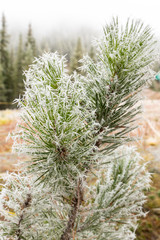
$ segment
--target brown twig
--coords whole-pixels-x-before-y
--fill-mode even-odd
[[[23,222],[24,214],[24,210],[28,207],[30,206],[31,198],[31,194],[28,194],[26,200],[23,205],[22,208],[22,212],[19,219],[18,225],[18,229],[16,233],[17,237],[17,240],[21,240],[21,231],[20,227],[22,220]]]
[[[69,218],[66,229],[64,231],[61,237],[61,240],[70,240],[71,238],[71,234],[72,234],[76,219],[77,214],[79,209],[79,207],[81,204],[83,200],[83,196],[82,183],[82,179],[79,179],[78,182],[75,195],[72,200],[72,206],[69,216]]]

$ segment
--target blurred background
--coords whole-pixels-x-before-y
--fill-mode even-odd
[[[5,174],[6,171],[13,171],[15,163],[22,158],[28,158],[25,156],[21,157],[11,152],[12,140],[6,141],[7,134],[15,128],[19,111],[13,101],[24,93],[24,71],[28,69],[34,58],[39,56],[46,51],[57,52],[62,55],[66,55],[68,72],[72,73],[76,68],[80,66],[78,61],[87,53],[96,62],[95,49],[91,42],[102,35],[104,25],[109,22],[113,16],[118,16],[122,24],[126,22],[127,18],[141,19],[145,25],[150,25],[157,40],[156,52],[157,56],[151,70],[154,70],[155,75],[148,89],[145,89],[142,94],[144,96],[142,101],[144,112],[138,124],[140,127],[131,134],[135,135],[139,134],[140,138],[136,145],[144,160],[142,160],[148,163],[148,168],[152,175],[153,182],[150,190],[147,194],[149,199],[145,206],[145,210],[150,212],[146,218],[140,220],[140,224],[137,233],[137,240],[160,240],[160,72],[160,27],[159,23],[160,15],[160,0],[120,0],[114,0],[110,1],[104,0],[57,0],[1,0],[0,3],[0,175]]]

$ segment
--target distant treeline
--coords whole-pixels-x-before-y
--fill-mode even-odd
[[[95,54],[94,49],[91,44],[86,42],[82,42],[82,40],[80,37],[75,40],[73,39],[59,39],[51,41],[44,40],[40,43],[37,43],[35,38],[34,38],[31,24],[29,24],[28,29],[27,35],[25,38],[20,33],[18,45],[14,47],[11,47],[10,40],[11,36],[10,36],[7,31],[6,19],[3,13],[2,17],[0,33],[0,109],[12,108],[17,106],[12,104],[13,100],[23,94],[24,88],[24,71],[28,69],[30,64],[33,62],[34,58],[40,55],[45,51],[57,51],[61,54],[66,55],[68,62],[68,70],[70,73],[77,69],[80,65],[78,61],[81,59],[86,52],[95,60]]]

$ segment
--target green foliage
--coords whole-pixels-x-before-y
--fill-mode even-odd
[[[82,70],[84,70],[86,75],[83,79],[85,85],[87,89],[87,93],[92,103],[92,107],[95,109],[98,122],[102,125],[103,137],[100,144],[108,143],[102,150],[108,152],[113,149],[122,144],[122,139],[125,141],[130,139],[125,135],[128,133],[135,127],[132,123],[137,119],[135,118],[140,111],[140,106],[137,106],[139,99],[138,93],[146,83],[149,80],[148,71],[149,64],[153,61],[154,42],[150,27],[143,27],[142,23],[138,21],[129,23],[131,22],[128,21],[124,29],[119,27],[118,19],[113,19],[112,23],[104,28],[104,37],[101,41],[97,42],[98,51],[97,56],[98,61],[96,64],[90,57],[85,57],[82,62],[83,64]]]
[[[74,239],[74,234],[78,240],[88,239],[87,238],[93,239],[108,240],[114,239],[119,240],[123,239],[128,240],[135,239],[136,220],[137,216],[145,214],[142,211],[142,204],[146,199],[141,189],[149,187],[149,174],[145,173],[145,168],[139,164],[140,156],[131,148],[122,147],[116,151],[112,157],[106,157],[97,168],[94,174],[97,178],[94,184],[90,185],[90,178],[94,175],[87,176],[87,180],[83,182],[83,202],[78,213],[75,226],[72,237],[68,239]],[[49,184],[35,184],[37,176],[30,176],[19,174],[6,175],[6,183],[3,187],[0,197],[0,214],[6,219],[0,222],[0,233],[4,240],[11,236],[18,240],[18,237],[26,240],[37,239],[46,239],[55,240],[60,239],[68,220],[68,216],[71,208],[71,201],[65,193],[55,188],[56,182],[51,178]],[[107,160],[108,164],[104,164]],[[59,185],[64,183],[59,183]]]
[[[73,186],[75,183],[75,178],[79,173],[84,171],[86,166],[91,163],[91,158],[88,163],[88,159],[95,148],[94,145],[97,138],[95,134],[98,129],[98,125],[94,121],[94,112],[87,111],[89,103],[84,95],[85,93],[82,85],[76,74],[73,82],[71,77],[65,73],[65,59],[60,57],[56,54],[46,54],[41,58],[36,60],[34,65],[31,66],[28,72],[26,72],[26,91],[24,97],[24,101],[19,100],[19,105],[25,109],[24,116],[22,116],[25,126],[21,125],[20,127],[24,129],[23,136],[18,136],[26,140],[21,150],[26,152],[28,154],[34,155],[33,159],[34,163],[31,168],[32,171],[40,173],[47,181],[53,176],[57,176],[57,181],[64,179],[66,186],[73,187],[71,183],[73,178]],[[17,142],[17,148],[20,143]]]
[[[53,240],[57,240],[59,235],[62,233],[62,226],[66,220],[66,216],[65,211],[63,215],[60,212],[60,206],[58,206],[58,197],[53,194],[53,192],[49,191],[43,185],[39,186],[36,186],[34,177],[30,178],[24,174],[14,174],[6,175],[4,179],[6,183],[4,185],[0,197],[0,215],[4,217],[3,221],[0,220],[0,235],[2,240],[9,239],[20,239],[29,240],[34,239],[41,240],[48,239]],[[60,219],[62,215],[64,218]]]
[[[99,167],[94,173],[96,174],[97,178],[94,184],[90,188],[86,188],[86,194],[87,206],[83,208],[82,216],[80,216],[79,224],[81,239],[86,239],[89,233],[92,237],[91,239],[109,240],[112,239],[121,240],[122,238],[127,240],[134,239],[134,232],[136,219],[136,215],[140,213],[140,207],[142,209],[141,200],[145,202],[146,198],[141,190],[144,188],[144,179],[146,179],[145,186],[147,189],[149,185],[149,174],[146,172],[144,176],[145,169],[144,166],[140,166],[139,161],[140,161],[140,157],[138,153],[137,154],[133,148],[122,147],[116,150],[112,158],[108,157],[101,162],[102,163]],[[109,164],[102,164],[106,162]]]

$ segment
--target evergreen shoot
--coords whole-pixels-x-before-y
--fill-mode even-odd
[[[33,239],[40,240],[90,240],[134,240],[139,217],[145,216],[143,205],[146,199],[143,191],[149,187],[150,177],[140,156],[133,147],[125,145],[131,141],[130,133],[136,126],[136,118],[141,110],[139,104],[140,92],[148,81],[148,69],[154,58],[154,40],[150,27],[144,27],[140,21],[128,21],[125,27],[120,27],[117,18],[104,27],[104,37],[96,42],[96,55],[97,63],[88,56],[84,57],[80,62],[84,75],[75,72],[71,75],[67,74],[66,60],[57,53],[46,53],[41,57],[36,59],[26,72],[25,91],[23,98],[17,100],[19,106],[21,119],[12,137],[14,141],[14,150],[20,153],[29,155],[31,160],[24,163],[20,173],[7,176],[0,195],[0,234],[2,240],[29,240]]]

